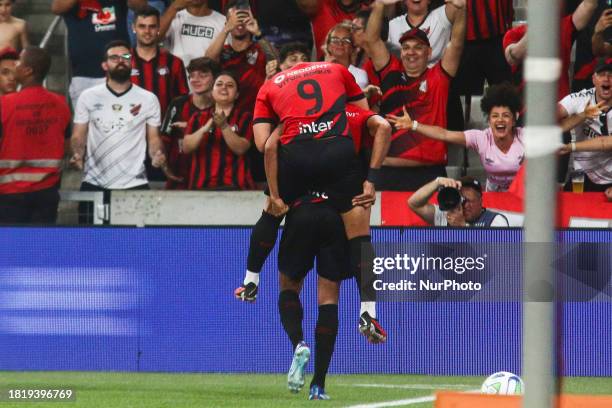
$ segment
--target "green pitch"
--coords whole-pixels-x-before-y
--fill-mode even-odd
[[[149,408],[166,407],[170,408],[231,407],[310,407],[321,404],[327,407],[336,407],[407,399],[406,406],[417,408],[432,407],[434,402],[428,401],[418,403],[417,399],[431,397],[436,389],[466,391],[478,388],[484,377],[440,377],[405,375],[329,375],[326,387],[332,401],[308,401],[307,387],[298,394],[290,394],[286,388],[286,377],[282,375],[240,374],[233,375],[219,374],[172,374],[138,373],[64,372],[0,372],[0,389],[5,393],[8,388],[72,388],[76,394],[76,402],[64,402],[12,403],[0,400],[0,408],[16,407],[21,408],[67,407],[72,408]],[[612,394],[612,378],[565,378],[564,386],[565,392],[579,394]],[[311,377],[307,376],[307,385]]]

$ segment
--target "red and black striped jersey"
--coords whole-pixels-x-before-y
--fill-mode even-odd
[[[412,119],[422,123],[446,128],[447,122],[447,116],[446,111],[451,78],[444,70],[440,62],[428,69],[417,78],[407,77],[402,62],[396,57],[392,55],[387,65],[378,73],[381,79],[381,90],[383,94],[381,108],[381,113],[402,116],[404,105]],[[425,137],[409,129],[395,130],[392,136],[388,157],[395,157],[433,164],[445,164],[447,159],[447,148],[445,143]]]
[[[188,189],[252,189],[254,186],[246,155],[238,156],[227,146],[220,129],[213,125],[211,129],[203,138],[197,150],[193,155],[188,183]],[[228,118],[228,123],[238,135],[252,141],[253,137],[250,112],[234,108]],[[214,112],[214,106],[193,115],[189,121],[185,134],[191,134],[206,124]]]
[[[297,140],[317,139],[329,136],[349,136],[346,114],[346,103],[363,99],[364,94],[347,68],[339,64],[324,62],[313,63],[300,63],[291,69],[276,74],[262,86],[258,94],[255,108],[253,124],[268,123],[275,124],[281,121],[284,125],[283,132],[280,140],[282,145]]]
[[[266,63],[266,57],[264,52],[260,45],[256,43],[252,43],[247,49],[239,52],[235,51],[230,45],[225,45],[220,56],[220,63],[223,70],[227,70],[233,72],[236,76],[239,82],[239,90],[240,94],[237,103],[239,108],[252,112],[254,107],[258,91],[265,81],[266,75],[265,69]]]
[[[169,179],[166,183],[166,189],[187,189],[191,165],[192,155],[182,153],[182,144],[184,136],[184,129],[171,125],[178,122],[183,122],[187,124],[190,118],[195,114],[203,111],[198,108],[193,102],[193,95],[187,94],[176,97],[173,99],[165,113],[161,128],[161,134],[166,150],[167,161],[169,167],[175,175],[183,178],[184,182],[176,182]]]
[[[131,82],[155,94],[158,98],[160,105],[161,112],[165,112],[169,104],[175,97],[189,93],[185,70],[182,60],[163,49],[158,49],[156,57],[149,61],[145,61],[139,57],[135,49],[131,51],[133,56],[132,61]]]
[[[514,13],[513,0],[468,0],[466,4],[467,11],[466,34],[467,41],[478,40],[485,40],[491,38],[502,36],[511,28],[514,17]]]
[[[371,112],[373,111],[363,109],[355,105],[351,104],[347,105],[346,114],[356,153],[358,153],[362,150],[367,149],[371,149],[372,145],[372,138],[368,130],[367,121],[377,113]]]

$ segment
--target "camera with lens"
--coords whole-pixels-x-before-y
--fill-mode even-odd
[[[438,202],[440,210],[444,211],[448,211],[456,208],[462,204],[464,200],[459,190],[455,188],[451,187],[442,187],[438,192]]]

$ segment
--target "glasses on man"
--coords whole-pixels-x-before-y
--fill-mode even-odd
[[[337,44],[348,45],[352,46],[353,44],[352,40],[350,38],[346,37],[331,37],[330,39],[330,43]]]
[[[128,62],[126,61],[130,61],[132,57],[132,55],[128,53],[124,54],[118,54],[108,55],[107,59],[112,62],[115,63],[117,63],[122,60]]]
[[[366,29],[365,28],[365,27],[357,25],[358,24],[353,24],[352,27],[352,31],[355,32],[362,30]]]

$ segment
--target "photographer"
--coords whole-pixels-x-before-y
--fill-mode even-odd
[[[485,209],[482,205],[482,187],[479,181],[471,177],[464,177],[459,180],[439,177],[415,191],[408,201],[409,207],[424,220],[431,225],[438,226],[467,227],[508,227],[509,223],[506,217],[502,214]],[[439,191],[438,198],[439,205],[427,203],[435,191]]]

